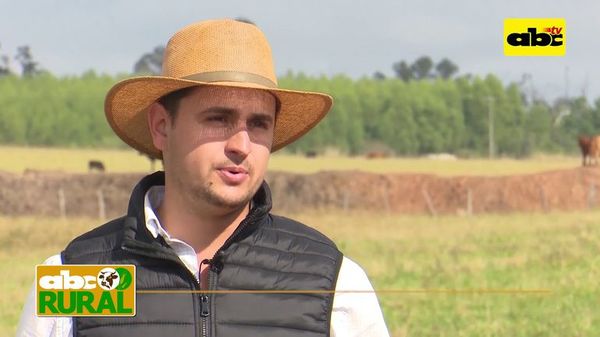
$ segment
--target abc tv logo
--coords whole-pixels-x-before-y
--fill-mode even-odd
[[[507,36],[507,41],[509,45],[516,46],[559,46],[563,45],[563,34],[560,34],[563,28],[554,26],[552,27],[544,28],[544,32],[538,33],[536,28],[528,28],[526,33],[513,33]]]
[[[504,51],[506,56],[560,56],[565,55],[566,35],[566,28],[564,19],[534,19],[514,18],[512,19],[505,19],[504,26]]]

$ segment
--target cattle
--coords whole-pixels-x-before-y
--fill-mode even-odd
[[[387,158],[388,156],[388,154],[386,152],[382,151],[371,151],[366,154],[366,158],[369,159]]]
[[[598,159],[600,156],[600,135],[596,135],[596,136],[589,137],[589,142],[588,161],[588,165],[592,165],[597,166],[598,164]]]
[[[582,157],[582,166],[587,166],[589,161],[591,140],[593,138],[586,135],[580,135],[578,138],[578,143],[581,151]]]
[[[113,289],[117,285],[113,286],[113,284],[115,280],[119,280],[119,276],[118,272],[114,271],[113,272],[109,271],[105,271],[103,270],[98,277],[99,281],[100,279],[100,284],[106,289]]]
[[[591,136],[585,135],[580,135],[578,138],[578,143],[581,151],[582,157],[582,166],[594,166],[598,165],[598,159],[600,156],[600,135],[595,135]]]
[[[105,167],[103,163],[101,161],[97,160],[90,160],[88,163],[88,171],[91,172],[95,171],[99,172],[103,172],[105,171]]]
[[[310,150],[311,151],[306,151],[305,153],[305,157],[308,158],[315,158],[317,156],[317,152],[316,151]]]

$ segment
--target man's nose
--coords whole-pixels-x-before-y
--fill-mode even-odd
[[[249,154],[250,150],[251,141],[247,130],[245,129],[239,129],[228,138],[226,144],[225,150],[227,153],[231,153],[241,157],[245,157]]]

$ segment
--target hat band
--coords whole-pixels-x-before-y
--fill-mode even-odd
[[[243,72],[233,71],[216,71],[212,72],[208,72],[193,74],[182,78],[185,79],[197,81],[202,82],[238,82],[253,83],[261,85],[266,87],[273,88],[277,88],[277,84],[265,77],[256,74]]]

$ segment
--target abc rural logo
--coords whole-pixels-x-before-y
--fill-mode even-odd
[[[36,309],[38,316],[135,316],[135,266],[131,265],[65,265],[57,266],[37,265],[36,270]]]
[[[560,18],[547,19],[533,18],[508,18],[504,20],[504,53],[508,56],[564,56],[566,49],[566,27],[565,20]]]

